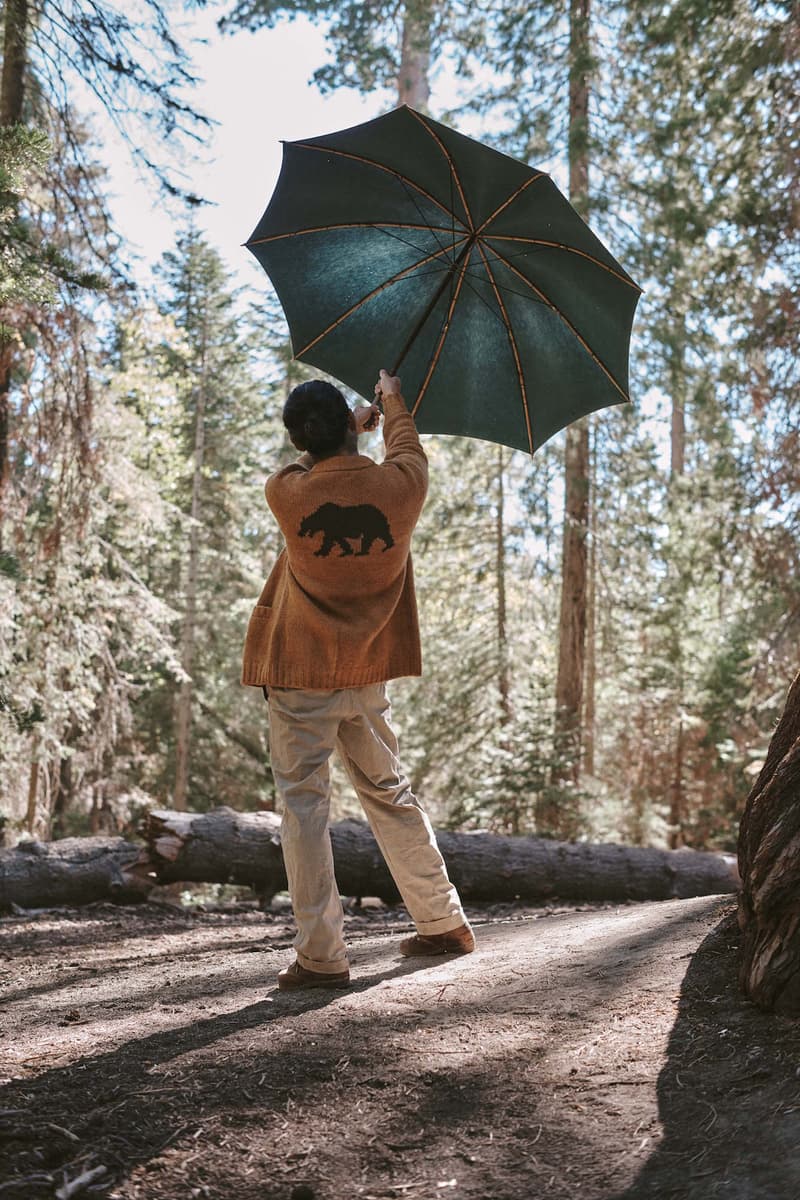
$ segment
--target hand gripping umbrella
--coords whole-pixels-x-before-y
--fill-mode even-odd
[[[475,141],[405,106],[367,123],[318,138],[284,144],[282,169],[274,194],[247,245],[270,276],[288,319],[295,358],[319,367],[369,399],[381,366],[403,375],[403,389],[420,432],[465,434],[533,452],[557,431],[586,413],[628,400],[628,351],[631,327],[640,289],[588,228],[546,174]]]

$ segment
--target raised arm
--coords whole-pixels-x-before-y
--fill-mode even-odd
[[[390,375],[382,369],[375,390],[376,397],[383,402],[385,416],[383,433],[386,450],[384,464],[398,469],[405,475],[410,485],[419,493],[420,506],[427,492],[428,478],[428,463],[413,418],[407,408],[400,389],[400,379]]]

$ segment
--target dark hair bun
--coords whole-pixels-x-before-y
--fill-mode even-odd
[[[350,410],[341,392],[327,381],[313,380],[297,386],[290,394],[283,409],[283,420],[293,442],[297,447],[320,457],[332,455],[343,447],[347,432]]]

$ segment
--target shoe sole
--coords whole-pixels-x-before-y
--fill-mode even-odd
[[[449,955],[463,956],[474,952],[475,946],[468,948],[441,948],[400,950],[400,954],[404,957],[437,957]]]
[[[293,982],[290,983],[282,980],[278,980],[278,989],[284,991],[299,991],[315,989],[344,989],[350,987],[350,979],[346,980],[331,980],[333,981],[320,980]]]

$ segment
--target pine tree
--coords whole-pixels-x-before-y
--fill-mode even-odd
[[[720,806],[721,825],[730,820],[731,738],[721,739],[718,709],[710,732],[704,718],[703,681],[716,676],[704,648],[718,647],[718,664],[744,663],[753,651],[754,617],[762,606],[748,588],[757,588],[746,520],[750,452],[757,444],[758,413],[750,404],[753,314],[763,320],[770,305],[762,281],[767,260],[788,261],[778,216],[786,193],[786,109],[773,100],[791,87],[790,19],[742,2],[713,12],[688,0],[665,6],[632,4],[621,30],[623,53],[634,64],[620,99],[629,151],[619,156],[627,191],[640,212],[638,238],[630,252],[639,258],[646,288],[643,316],[648,331],[647,382],[661,387],[671,407],[671,457],[666,516],[669,526],[661,626],[669,625],[673,717],[665,738],[672,747],[670,837],[672,845],[706,835],[715,827],[714,808]],[[721,560],[736,561],[740,584],[733,584],[723,563],[715,568],[720,583],[697,597],[698,565]],[[732,734],[741,724],[733,694],[727,716]],[[748,517],[753,526],[763,529],[763,519],[754,506]],[[730,541],[724,555],[719,546],[719,528],[726,529]],[[735,422],[751,427],[745,442],[736,434]],[[693,612],[707,624],[701,635],[692,625]],[[725,762],[715,747],[726,745]],[[738,647],[731,659],[728,638]]]
[[[33,10],[27,0],[5,0],[3,18],[3,58],[0,79],[0,132],[5,137],[20,124],[41,130],[49,138],[58,157],[58,169],[41,172],[42,188],[56,191],[41,207],[46,224],[48,211],[59,210],[58,226],[76,226],[82,230],[80,261],[91,265],[77,272],[70,261],[54,255],[49,266],[73,285],[97,287],[97,270],[125,273],[113,253],[110,224],[83,128],[71,102],[71,81],[79,77],[101,103],[136,159],[150,171],[168,194],[183,195],[172,171],[143,150],[148,141],[143,131],[155,130],[174,147],[189,140],[208,121],[193,110],[184,93],[195,83],[186,55],[173,36],[163,9],[155,1],[146,3],[142,21],[115,7],[97,3],[88,8],[75,0],[48,0]],[[25,311],[5,312],[4,326],[16,329],[18,337],[6,335],[0,347],[0,510],[8,472],[15,383],[14,373],[24,356],[19,349],[20,339],[26,337]],[[52,239],[52,248],[59,246],[59,235]]]
[[[22,390],[8,503],[3,523],[4,549],[0,579],[3,618],[0,630],[0,793],[12,825],[22,823],[29,833],[48,834],[54,820],[63,833],[80,809],[107,812],[118,788],[117,749],[131,725],[137,675],[153,662],[172,663],[167,606],[152,593],[126,554],[123,539],[112,540],[118,528],[146,540],[153,526],[152,488],[129,485],[128,446],[110,389],[101,384],[100,342],[88,319],[75,308],[61,311],[58,322],[40,321],[30,376]]]
[[[224,768],[231,755],[241,771],[242,753],[248,756],[246,774],[255,795],[268,800],[269,781],[264,771],[263,728],[251,729],[252,717],[263,708],[263,698],[247,695],[252,704],[242,709],[238,680],[241,644],[250,600],[259,588],[261,542],[270,523],[262,497],[263,480],[273,465],[278,437],[277,414],[263,385],[255,378],[251,318],[239,312],[218,254],[195,232],[181,237],[177,251],[166,255],[162,275],[170,293],[161,305],[173,322],[181,340],[163,346],[162,372],[174,385],[181,412],[180,440],[185,467],[172,481],[172,499],[179,516],[173,531],[171,572],[181,601],[180,643],[183,678],[175,698],[174,781],[170,788],[175,806],[184,807],[190,795],[193,807],[225,800],[241,805],[247,798],[242,779],[224,779]]]

